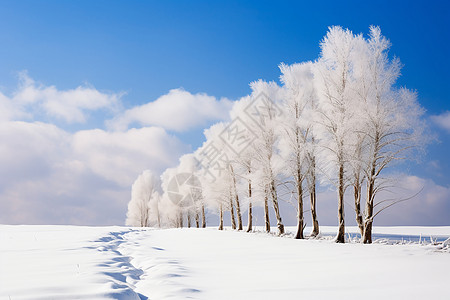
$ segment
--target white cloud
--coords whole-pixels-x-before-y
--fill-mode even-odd
[[[437,115],[431,116],[431,120],[440,127],[450,132],[450,111],[447,111],[439,115]]]
[[[400,178],[392,194],[384,194],[385,198],[391,198],[395,197],[399,199],[406,198],[416,195],[412,198],[389,208],[378,216],[378,222],[388,223],[395,225],[444,225],[448,223],[448,216],[450,209],[450,187],[440,185],[434,182],[433,180],[405,174],[399,174],[396,178]]]
[[[37,83],[24,72],[19,73],[19,84],[16,90],[10,98],[0,92],[0,120],[15,120],[26,117],[30,120],[42,113],[46,116],[62,120],[68,123],[85,123],[89,112],[101,109],[116,110],[120,105],[120,99],[123,93],[103,93],[88,85],[78,87],[74,89],[64,90],[59,90],[54,86],[46,86]]]
[[[225,98],[219,99],[202,93],[192,94],[181,89],[173,89],[167,94],[160,97],[155,101],[129,109],[122,114],[107,122],[109,127],[118,130],[126,130],[131,124],[136,123],[143,125],[159,126],[168,130],[181,131],[186,131],[200,126],[204,126],[209,121],[219,121],[227,119],[233,102]]]
[[[14,105],[10,98],[9,98],[0,92],[0,121],[4,121],[17,119],[22,117],[22,118],[27,116],[18,105]]]
[[[379,226],[410,225],[447,225],[450,208],[450,187],[437,184],[433,180],[407,174],[401,173],[392,175],[393,180],[389,183],[393,185],[388,191],[379,192],[376,198],[376,203],[386,199],[394,199],[396,200],[409,199],[398,203],[386,209],[375,217],[374,225]],[[319,220],[319,224],[326,225],[338,225],[337,212],[338,207],[337,196],[337,192],[333,190],[323,190],[317,192],[317,212]],[[345,220],[346,226],[356,226],[352,189],[347,189],[345,201]],[[295,224],[296,213],[289,215],[286,209],[290,208],[282,204],[283,220],[288,224]],[[311,220],[310,213],[306,213],[305,216],[307,224],[311,224]],[[364,211],[364,199],[365,191],[363,191],[363,198],[361,202],[362,208]],[[309,201],[305,201],[305,210],[309,210]],[[377,212],[384,205],[380,203],[375,210]],[[385,202],[388,204],[393,202]]]
[[[189,146],[184,144],[175,136],[168,134],[162,127],[146,127],[116,131],[93,129],[69,132],[52,123],[60,119],[69,123],[86,121],[91,111],[102,110],[117,113],[120,102],[120,93],[102,93],[88,85],[62,91],[54,86],[46,86],[37,83],[23,72],[17,89],[11,94],[0,93],[0,199],[0,223],[27,224],[33,223],[38,224],[52,223],[63,224],[123,224],[132,183],[143,170],[148,169],[159,175],[163,170],[176,164],[180,156],[190,150]],[[153,103],[143,106],[146,110],[150,109],[155,117],[161,117],[155,124],[177,129],[187,129],[209,120],[221,119],[226,115],[232,103],[227,99],[217,100],[213,97],[201,94],[194,95],[180,90],[173,90]],[[140,111],[141,107],[129,110],[125,115],[133,121],[136,116],[131,112]],[[105,118],[105,113],[96,115]],[[143,121],[143,125],[150,124]],[[175,125],[169,126],[172,121]]]
[[[161,173],[165,168],[173,166],[181,155],[190,149],[176,138],[168,134],[162,128],[152,128],[132,129],[125,132],[109,132],[97,129],[80,131],[75,133],[65,131],[51,124],[36,122],[11,121],[0,123],[0,219],[0,223],[27,224],[33,223],[38,224],[52,223],[63,224],[123,224],[132,182],[144,169],[150,169],[156,174]]]
[[[64,131],[53,125],[38,122],[32,123],[17,121],[0,123],[0,166],[0,179],[1,177],[0,188],[14,184],[23,178],[34,179],[38,179],[50,172],[55,164],[62,163],[63,158],[66,157],[69,150],[70,135]]]
[[[187,146],[183,144],[176,138],[167,134],[164,129],[155,127],[146,127],[139,129],[131,129],[125,132],[107,132],[99,129],[82,131],[75,133],[73,141],[73,147],[76,157],[85,162],[87,167],[91,169],[94,173],[106,179],[113,181],[121,186],[129,187],[140,173],[145,169],[149,169],[158,174],[177,160],[180,154],[189,150]]]

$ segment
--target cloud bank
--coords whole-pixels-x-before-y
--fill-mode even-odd
[[[63,121],[67,123],[85,123],[90,112],[103,109],[110,111],[118,111],[120,104],[120,100],[124,93],[101,92],[91,86],[87,85],[67,90],[59,90],[54,86],[46,86],[35,81],[24,71],[19,74],[19,83],[17,88],[10,97],[0,92],[0,120],[30,119],[39,118],[54,119]]]
[[[162,129],[154,127],[128,130],[124,132],[108,132],[100,129],[86,130],[70,133],[48,123],[13,121],[4,123],[0,126],[0,179],[0,223],[26,224],[43,224],[47,223],[68,224],[122,224],[129,199],[130,186],[139,173],[148,168],[158,173],[174,163],[182,153],[188,151],[189,147],[183,144],[175,137],[170,135]]]
[[[181,89],[173,89],[167,94],[160,97],[155,101],[126,110],[125,112],[107,122],[109,127],[115,130],[125,130],[132,124],[138,124],[141,126],[158,126],[170,130],[181,132],[187,131],[196,128],[205,126],[208,121],[218,121],[227,120],[233,103],[231,100],[224,98],[220,99],[201,93],[193,94]]]
[[[380,192],[376,198],[376,202],[388,199],[393,199],[397,200],[408,199],[392,206],[381,212],[375,219],[374,224],[390,226],[407,225],[448,225],[448,213],[450,210],[450,187],[440,185],[429,179],[402,173],[402,174],[393,174],[394,182],[393,186],[388,191]],[[338,225],[336,210],[337,211],[336,191],[327,190],[318,193],[318,210],[319,222],[324,225]],[[352,196],[350,188],[347,192],[347,199],[345,205],[346,225],[356,225],[354,208],[354,204],[351,202]],[[377,212],[384,205],[380,205],[375,208]],[[307,215],[307,223],[311,224],[309,217]]]
[[[24,72],[19,75],[19,83],[16,89],[9,94],[0,92],[0,196],[0,223],[11,224],[89,224],[94,225],[123,224],[133,181],[145,168],[159,174],[168,167],[175,165],[182,154],[191,151],[190,146],[182,143],[175,135],[168,133],[165,129],[184,130],[203,124],[209,120],[220,120],[227,114],[230,101],[226,99],[217,100],[213,97],[203,94],[194,94],[181,90],[174,90],[152,102],[120,113],[122,93],[104,92],[87,85],[65,90],[61,90],[54,86],[48,86],[38,83]],[[107,129],[97,128],[89,122],[100,124],[112,115],[125,125]],[[84,124],[85,130],[71,131],[65,129],[65,124]],[[140,128],[128,128],[131,122],[140,122]],[[97,117],[102,116],[103,120],[92,120],[92,112]]]
[[[182,143],[171,131],[180,132],[192,130],[210,121],[219,121],[227,118],[232,102],[227,99],[219,99],[203,94],[193,94],[180,89],[175,89],[151,102],[120,112],[123,93],[102,92],[89,85],[63,90],[38,83],[22,72],[18,87],[10,94],[0,93],[0,224],[55,224],[102,225],[123,224],[133,182],[142,171],[148,169],[159,175],[166,168],[178,165],[178,158],[183,154],[191,151],[190,146]],[[380,197],[401,197],[413,195],[424,188],[422,192],[412,199],[394,206],[377,216],[374,224],[395,225],[437,225],[448,224],[448,212],[450,208],[450,187],[438,185],[431,180],[402,173],[392,193],[380,195]],[[319,220],[322,225],[336,224],[337,194],[333,191],[323,191],[318,194],[318,210]],[[450,131],[450,111],[432,118],[435,123]],[[90,125],[92,113],[101,111],[104,119],[98,121],[107,123],[106,130]],[[295,214],[289,214],[290,205],[282,202],[285,224],[295,224]],[[346,203],[347,225],[355,224],[352,203]],[[86,130],[68,131],[63,124],[85,124]],[[136,123],[139,128],[131,128]]]

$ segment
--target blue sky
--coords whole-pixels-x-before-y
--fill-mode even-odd
[[[88,164],[93,158],[81,153],[90,137],[76,133],[80,131],[111,137],[107,122],[122,111],[154,101],[171,90],[181,88],[194,95],[204,93],[216,99],[237,99],[249,93],[249,83],[259,78],[278,81],[279,73],[277,65],[282,62],[291,63],[317,59],[319,52],[319,42],[326,33],[328,26],[340,25],[358,33],[367,33],[369,25],[379,25],[384,33],[392,42],[391,54],[399,57],[404,65],[398,84],[418,91],[420,103],[425,107],[432,131],[440,141],[431,145],[419,164],[407,164],[403,171],[442,188],[445,198],[449,188],[450,176],[447,171],[450,167],[450,116],[446,118],[445,112],[450,110],[450,101],[448,93],[450,63],[450,4],[446,1],[339,1],[322,1],[318,3],[293,1],[33,1],[1,1],[0,6],[0,91],[11,98],[20,88],[20,82],[27,78],[34,81],[28,84],[38,90],[53,86],[61,92],[75,89],[80,86],[98,91],[109,97],[101,108],[80,108],[85,115],[83,121],[70,121],[53,106],[49,114],[47,105],[31,107],[33,117],[12,119],[29,122],[39,121],[54,125],[66,135],[78,136],[78,156],[70,162]],[[190,120],[190,129],[186,131],[164,128],[166,133],[156,132],[148,133],[166,138],[160,145],[178,145],[179,151],[175,151],[159,164],[154,162],[156,156],[151,158],[156,172],[172,163],[174,157],[201,144],[203,128],[217,119]],[[89,173],[102,188],[101,198],[116,192],[120,196],[111,212],[114,217],[101,219],[103,224],[118,223],[128,200],[129,187],[113,185],[110,177],[103,175],[113,173],[100,167]],[[32,223],[65,223],[64,219],[43,212],[37,216],[30,213]],[[62,202],[67,191],[62,188],[59,194],[43,193],[42,198],[52,198],[55,204]],[[0,186],[0,193],[5,200],[9,197],[26,197]],[[55,170],[57,164],[50,162],[50,166],[33,166],[33,171],[40,175],[43,169]],[[0,212],[0,222],[21,223],[24,217],[2,217]],[[13,164],[3,176],[16,172],[19,179],[21,168]],[[68,223],[96,223],[91,219],[74,219]],[[79,186],[86,190],[95,188],[80,179]],[[17,215],[20,209],[8,207],[8,215]],[[74,197],[66,209],[80,206]],[[447,202],[445,213],[440,222],[450,215],[450,206]],[[27,206],[25,199],[18,207]],[[433,223],[431,216],[424,223]],[[18,74],[27,70],[27,76]],[[41,97],[48,97],[48,90]],[[136,125],[130,121],[129,127]]]

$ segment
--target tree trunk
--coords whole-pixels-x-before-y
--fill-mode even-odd
[[[303,191],[302,184],[301,182],[297,182],[297,186],[298,206],[298,210],[297,219],[298,217],[297,231],[295,237],[295,239],[304,239],[303,231],[304,227],[303,208]]]
[[[345,243],[345,229],[344,208],[344,191],[345,193],[344,184],[344,167],[343,163],[340,163],[339,172],[339,189],[338,210],[338,218],[339,224],[338,233],[336,237],[336,242],[339,243]]]
[[[317,217],[316,208],[316,186],[315,165],[315,159],[312,159],[312,168],[311,172],[312,172],[310,180],[311,180],[310,185],[310,194],[311,212],[313,227],[313,229],[310,235],[314,237],[318,236],[320,230],[319,229],[319,225]]]
[[[268,234],[270,231],[270,221],[269,216],[268,199],[268,192],[266,187],[265,191],[264,200],[264,213],[265,219],[264,217],[265,223],[265,230]]]
[[[144,205],[140,205],[141,211],[140,227],[148,227],[148,221],[149,209],[147,204],[142,204]]]
[[[233,198],[230,192],[229,202],[230,204],[230,211],[231,223],[233,231],[235,228],[236,230],[236,222],[234,213],[234,209]]]
[[[159,229],[161,226],[161,221],[160,216],[159,205],[157,201],[156,206],[156,208],[157,212],[156,210],[157,216],[157,225]]]
[[[220,219],[219,224],[219,228],[217,229],[222,230],[223,230],[223,208],[221,203],[220,206],[220,210],[219,215]]]
[[[248,221],[247,232],[251,232],[252,230],[252,201],[251,203],[252,191],[251,182],[249,179],[248,184],[248,192],[249,202],[248,217]]]
[[[239,198],[236,185],[236,179],[235,175],[234,170],[231,164],[230,163],[230,168],[233,179],[233,185],[235,197],[236,207],[236,212],[238,223],[238,230],[242,230],[243,228],[242,221],[242,217],[241,213],[240,206]]]
[[[314,184],[313,189],[310,193],[311,211],[313,227],[313,229],[310,235],[313,237],[317,237],[319,234],[320,230],[318,221],[317,217],[316,208],[316,197],[315,186]]]
[[[368,221],[367,223],[366,221],[364,228],[363,243],[366,244],[371,244],[372,242],[372,226],[373,222],[372,221]]]
[[[183,228],[183,214],[180,210],[179,215],[179,221],[178,219],[179,223],[179,227],[182,228]]]
[[[357,179],[357,183],[355,180],[354,191],[355,209],[356,217],[356,221],[358,225],[360,231],[361,237],[363,237],[364,231],[364,225],[363,218],[361,212],[361,207],[360,203],[361,197],[361,186],[359,183],[359,179]]]
[[[374,206],[375,190],[377,159],[379,150],[380,141],[379,135],[378,131],[375,135],[374,145],[374,149],[371,167],[370,174],[367,179],[367,195],[365,213],[365,222],[363,239],[363,243],[368,244],[372,243],[372,230]]]
[[[365,220],[363,238],[363,243],[368,244],[372,243],[372,235],[373,213],[373,205],[374,191],[375,185],[374,180],[368,180],[367,185],[368,183],[367,192],[367,199],[366,205]],[[375,168],[373,168],[372,171],[372,179],[375,173]]]
[[[202,228],[206,228],[206,223],[205,208],[203,202],[202,204]]]
[[[272,180],[271,185],[271,192],[273,204],[274,209],[277,221],[278,235],[284,234],[284,225],[283,225],[279,209],[277,194],[274,180]]]
[[[187,225],[189,229],[191,226],[191,214],[189,211],[187,214]]]
[[[198,210],[196,210],[195,216],[196,228],[199,228],[200,227],[199,216]]]
[[[241,212],[240,207],[239,198],[237,192],[235,196],[236,204],[236,211],[238,223],[238,230],[242,230],[243,228]]]
[[[302,188],[304,176],[301,172],[302,164],[299,150],[297,150],[296,161],[296,172],[297,198],[297,220],[298,222],[297,227],[297,231],[294,239],[304,239],[303,231],[304,229],[303,203],[303,186]],[[300,129],[296,126],[296,146],[300,145]],[[295,108],[295,116],[297,121],[299,118],[299,110],[297,102]]]
[[[248,215],[248,224],[246,232],[251,232],[252,230],[252,204],[253,203],[249,202]]]

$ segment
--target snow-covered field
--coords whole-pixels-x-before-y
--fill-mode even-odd
[[[202,229],[171,229],[161,230],[118,227],[37,226],[18,226],[0,225],[0,299],[14,300],[23,299],[196,299],[447,299],[450,280],[450,254],[447,246],[430,244],[430,236],[441,241],[450,236],[450,227],[395,227],[375,228],[375,232],[387,238],[402,235],[421,238],[422,244],[416,243],[393,244],[379,243],[364,245],[358,243],[336,244],[328,236],[336,230],[331,227],[322,227],[324,238],[317,240],[295,240],[289,237],[278,237],[260,233],[250,234],[228,230],[221,232],[214,228]],[[350,234],[356,228],[347,228]]]

